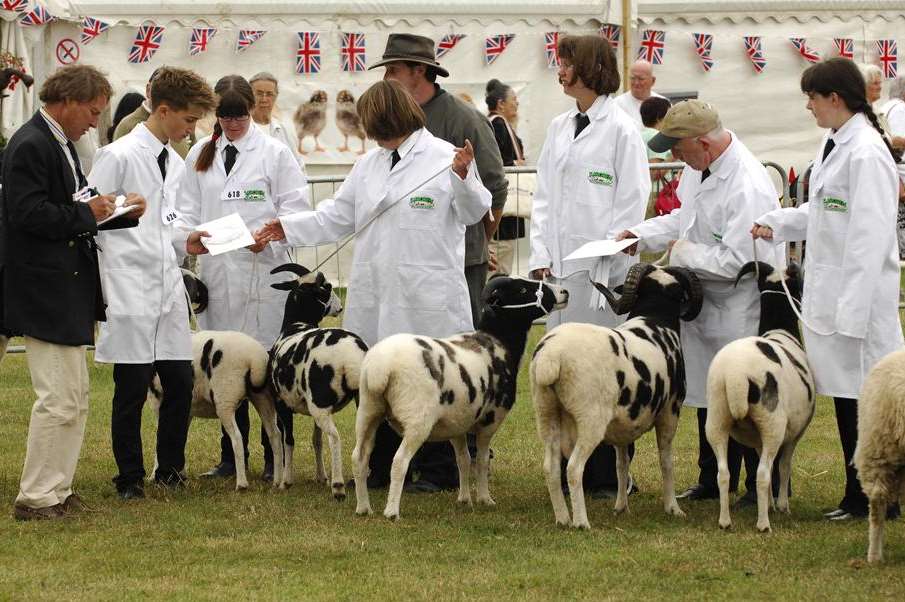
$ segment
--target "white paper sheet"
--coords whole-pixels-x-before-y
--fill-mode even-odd
[[[583,245],[565,257],[564,261],[599,257],[615,255],[625,249],[638,242],[638,238],[630,238],[617,241],[611,239],[591,241]]]
[[[238,213],[233,213],[228,215],[197,226],[196,231],[206,231],[210,236],[201,238],[201,242],[209,251],[211,255],[216,255],[253,245],[255,241],[250,231]]]

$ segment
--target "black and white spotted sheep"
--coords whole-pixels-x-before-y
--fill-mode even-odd
[[[564,289],[538,281],[500,276],[489,280],[482,294],[482,317],[477,331],[441,339],[405,334],[390,336],[370,349],[362,366],[360,402],[356,419],[356,444],[352,457],[358,514],[372,513],[367,487],[367,471],[378,425],[385,418],[403,438],[392,464],[390,485],[384,516],[398,519],[403,482],[412,457],[425,441],[451,441],[455,451],[459,474],[458,502],[471,503],[469,476],[471,461],[466,439],[468,433],[475,433],[477,446],[477,499],[479,503],[493,505],[488,486],[490,442],[515,402],[517,372],[532,321],[566,305],[567,293]]]
[[[801,283],[797,266],[791,264],[784,272],[762,262],[751,262],[741,268],[735,284],[749,273],[756,272],[760,294],[760,312],[759,335],[736,340],[722,348],[712,360],[707,376],[708,410],[705,432],[717,458],[720,496],[719,526],[725,529],[731,527],[729,507],[729,471],[727,462],[729,437],[759,451],[760,459],[757,471],[758,531],[767,532],[771,530],[768,513],[772,501],[771,478],[774,460],[778,455],[780,486],[776,508],[782,512],[789,512],[789,483],[792,457],[797,444],[811,421],[815,408],[815,385],[799,335],[798,320],[783,290],[782,278],[796,302],[801,297]]]
[[[192,334],[193,374],[194,378],[192,398],[191,417],[204,418],[218,418],[231,441],[236,463],[236,490],[247,490],[248,484],[242,438],[235,420],[235,411],[244,399],[248,399],[259,415],[274,452],[275,462],[282,464],[283,449],[280,442],[275,405],[267,385],[268,354],[264,347],[251,337],[241,332],[227,331],[200,331]],[[159,379],[155,376],[149,391],[148,399],[153,411],[158,414],[162,395]],[[284,489],[281,483],[274,483]]]
[[[561,485],[560,457],[568,457],[567,478],[572,504],[572,527],[590,528],[586,512],[582,478],[587,459],[602,440],[616,447],[618,487],[615,509],[618,513],[627,509],[627,487],[629,467],[628,446],[651,428],[656,430],[663,484],[663,502],[667,514],[684,516],[675,498],[673,472],[672,444],[686,390],[684,363],[680,342],[680,319],[691,320],[699,313],[702,299],[700,285],[695,275],[685,269],[673,267],[659,268],[649,264],[635,264],[629,271],[619,299],[603,285],[595,284],[617,314],[629,312],[628,320],[615,329],[581,323],[565,323],[550,331],[537,345],[529,368],[539,436],[544,446],[544,471],[557,525],[569,525],[569,515]]]
[[[269,367],[269,384],[275,399],[285,443],[284,460],[281,482],[289,486],[293,481],[292,457],[294,446],[292,421],[294,413],[310,415],[315,423],[312,442],[315,454],[315,478],[321,482],[326,480],[322,452],[322,432],[326,433],[331,454],[331,487],[335,499],[345,499],[345,486],[343,477],[341,440],[332,416],[357,397],[361,365],[368,347],[356,334],[340,328],[319,328],[318,325],[325,316],[336,316],[342,309],[341,303],[322,273],[312,273],[298,264],[284,264],[271,272],[289,271],[297,275],[297,279],[271,285],[275,288],[290,291],[286,303],[280,337],[271,349]]]

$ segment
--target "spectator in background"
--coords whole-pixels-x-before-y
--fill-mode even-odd
[[[107,142],[112,142],[114,138],[114,132],[121,121],[126,117],[138,109],[145,102],[145,97],[139,93],[135,92],[128,92],[122,96],[116,108],[111,126],[107,129],[106,136]]]
[[[880,113],[882,115],[881,122],[884,118],[886,122],[885,130],[886,129],[894,148],[905,149],[905,76],[900,76],[891,82],[889,90],[889,100],[883,107]]]
[[[496,79],[492,79],[487,83],[485,101],[487,105],[489,118],[504,166],[520,166],[525,165],[522,141],[514,131],[517,126],[519,105],[517,96],[512,88]],[[495,271],[505,274],[511,273],[516,244],[514,240],[526,237],[526,216],[530,215],[529,201],[522,199],[527,207],[520,207],[518,191],[511,186],[500,222],[491,247],[495,260]]]
[[[624,111],[633,120],[639,131],[643,129],[643,124],[640,113],[640,105],[650,97],[662,97],[652,89],[656,79],[653,74],[653,66],[646,60],[640,59],[631,65],[629,72],[629,90],[620,95],[615,97],[616,105]]]
[[[883,73],[877,65],[863,63],[858,65],[865,82],[866,88],[866,98],[868,103],[872,105],[880,99],[882,92]]]
[[[670,161],[671,156],[671,152],[667,151],[659,153],[647,147],[647,142],[658,133],[660,124],[671,106],[670,101],[664,97],[652,96],[642,103],[639,110],[643,126],[642,133],[642,138],[647,149],[647,156],[650,163]]]
[[[131,132],[137,124],[145,122],[151,114],[152,110],[147,99],[150,97],[150,89],[151,83],[159,71],[159,67],[151,75],[146,86],[145,95],[146,99],[131,113],[122,118],[114,130],[113,136],[111,141],[119,138]],[[196,141],[194,130],[186,139],[177,141],[176,140],[170,141],[171,147],[184,159],[192,146]]]
[[[278,81],[273,75],[267,72],[259,72],[251,78],[249,82],[254,92],[255,105],[251,115],[255,124],[263,133],[284,143],[290,148],[304,174],[305,168],[303,160],[297,152],[297,145],[293,142],[296,136],[288,123],[284,124],[272,115],[279,94]]]

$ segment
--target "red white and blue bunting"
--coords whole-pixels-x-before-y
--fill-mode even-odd
[[[545,34],[545,43],[544,50],[547,67],[550,69],[558,68],[560,65],[560,60],[558,52],[558,47],[560,32],[549,32]]]
[[[189,45],[189,52],[190,56],[195,56],[208,50],[208,45],[211,39],[217,34],[217,28],[192,28],[192,32]]]
[[[485,38],[484,53],[484,61],[485,65],[492,65],[506,49],[515,37],[515,34],[500,34]]]
[[[666,40],[666,36],[665,32],[656,30],[643,30],[640,45],[636,58],[645,60],[653,65],[661,65],[663,62]]]
[[[162,43],[164,28],[152,22],[140,26],[132,45],[128,58],[128,63],[140,64],[149,62],[159,48]]]
[[[713,37],[711,34],[699,33],[693,33],[692,36],[696,53],[700,59],[702,68],[705,72],[709,72],[715,64],[715,61],[712,57]]]
[[[834,38],[834,45],[838,56],[852,60],[854,59],[854,41],[850,38]]]
[[[745,36],[744,41],[745,51],[752,64],[756,73],[759,74],[763,72],[767,64],[767,61],[763,49],[763,43],[760,36]]]
[[[893,79],[897,77],[897,42],[893,39],[876,40],[876,46],[879,63],[885,79]]]
[[[600,36],[607,40],[615,51],[618,47],[620,40],[622,28],[618,25],[607,23],[602,25],[598,32]]]
[[[319,73],[321,68],[321,59],[320,36],[319,32],[298,32],[298,47],[296,53],[296,73],[301,74],[312,74]]]
[[[109,29],[109,24],[103,21],[90,17],[85,17],[81,25],[81,43],[84,45],[89,43],[101,34]]]
[[[436,53],[436,58],[440,59],[452,50],[460,41],[466,37],[466,34],[445,34],[437,44]]]
[[[814,63],[819,62],[821,58],[818,52],[808,46],[805,38],[795,37],[791,37],[790,42],[803,59],[810,63]]]

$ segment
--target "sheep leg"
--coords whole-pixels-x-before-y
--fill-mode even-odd
[[[315,421],[317,427],[326,433],[331,455],[331,486],[334,499],[339,500],[344,500],[346,496],[345,485],[343,478],[341,440],[337,429],[330,413],[324,410],[316,408],[313,404],[309,404],[309,409]]]
[[[315,481],[321,483],[326,483],[326,474],[323,459],[323,454],[322,429],[315,423],[312,433],[312,447],[314,452],[315,462]]]
[[[235,418],[235,406],[226,408],[221,406],[217,408],[217,413],[223,427],[230,439],[233,448],[236,473],[236,490],[245,490],[248,486],[246,471],[245,458],[242,439]]]
[[[536,417],[538,434],[544,446],[543,468],[548,491],[555,518],[556,525],[567,526],[570,522],[570,516],[561,485],[561,459],[567,455],[562,443],[562,419],[555,395],[550,388],[542,386],[535,386],[533,392],[533,399],[536,410]]]
[[[586,463],[591,454],[603,439],[606,429],[606,424],[595,427],[593,432],[583,431],[587,427],[579,422],[577,439],[567,465],[567,477],[572,505],[572,527],[590,529],[590,525],[587,517],[585,500],[583,488],[583,475]]]
[[[283,461],[282,470],[281,488],[285,488],[290,486],[294,483],[293,468],[294,436],[293,429],[293,412],[282,400],[278,399],[275,402],[275,408],[277,416],[277,424],[280,431],[283,451],[282,452]]]
[[[773,463],[779,447],[769,433],[762,433],[761,437],[763,442],[761,452],[760,461],[757,470],[757,486],[758,512],[757,529],[761,532],[771,532],[769,517],[769,510],[772,503],[772,495],[771,482]]]
[[[729,440],[732,421],[723,405],[710,401],[705,428],[706,437],[713,450],[717,463],[717,481],[719,490],[720,510],[718,524],[721,529],[731,529],[732,525],[729,500],[730,495],[729,490],[730,474],[728,464],[728,454]]]
[[[377,429],[383,417],[382,412],[369,412],[366,404],[362,403],[356,415],[356,443],[352,453],[353,475],[355,481],[356,503],[356,511],[358,515],[372,514],[367,483],[368,468],[370,456],[374,447]]]
[[[391,481],[384,516],[391,519],[399,519],[399,513],[400,499],[404,481],[411,459],[427,438],[434,425],[403,425],[404,436],[394,457],[391,469]]]
[[[674,479],[674,467],[672,449],[672,444],[675,434],[679,416],[667,411],[668,418],[664,420],[658,420],[655,424],[655,428],[662,478],[662,488],[664,509],[667,514],[684,518],[685,514],[681,509],[676,499]]]
[[[790,513],[789,497],[792,459],[794,451],[798,443],[798,439],[785,443],[782,449],[779,458],[779,485],[778,498],[776,507],[779,512]]]
[[[476,476],[477,486],[477,499],[478,503],[488,505],[496,505],[490,494],[489,489],[490,442],[494,434],[485,430],[477,433],[476,441],[477,449],[477,472]]]
[[[467,444],[466,435],[449,439],[454,449],[459,475],[459,488],[457,502],[470,505],[472,504],[470,489],[470,469],[471,459]]]
[[[269,396],[257,394],[251,397],[251,402],[261,419],[262,425],[270,443],[273,454],[274,470],[273,486],[284,490],[286,486],[283,480],[283,446],[279,431],[276,409],[272,400]]]
[[[867,559],[869,563],[877,563],[883,561],[884,530],[887,506],[887,501],[885,496],[881,496],[873,495],[869,501],[869,545]]]
[[[614,446],[616,461],[617,483],[617,492],[615,506],[615,513],[620,514],[624,512],[628,509],[628,496],[627,492],[628,484],[629,466],[630,460],[627,446]]]

